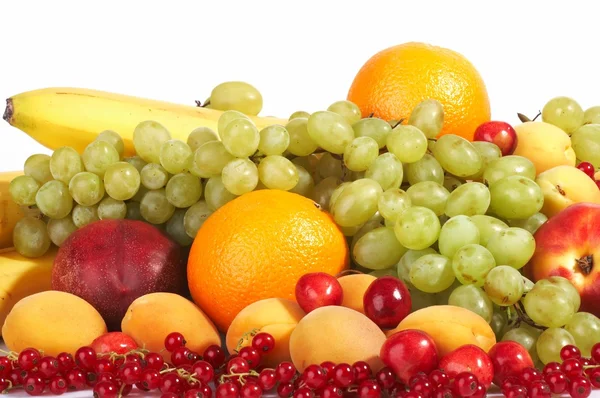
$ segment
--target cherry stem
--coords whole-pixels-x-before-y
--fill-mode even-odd
[[[537,324],[527,316],[524,308],[522,303],[520,302],[513,306],[517,314],[519,322],[523,322],[529,325],[530,326],[540,330],[546,330],[547,328],[543,326]]]
[[[239,353],[239,351],[243,346],[244,342],[245,342],[251,339],[250,338],[255,336],[261,330],[256,328],[248,332],[244,333],[238,342],[238,343],[235,349],[235,353]]]

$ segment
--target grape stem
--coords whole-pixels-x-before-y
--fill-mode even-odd
[[[517,304],[513,305],[513,307],[518,317],[517,323],[523,322],[534,328],[541,330],[546,330],[547,328],[543,326],[537,324],[527,315],[523,305],[522,302],[518,302]]]

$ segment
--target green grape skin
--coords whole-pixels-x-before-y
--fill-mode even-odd
[[[296,111],[292,113],[288,119],[288,120],[292,120],[298,118],[303,118],[307,119],[310,117],[310,113],[309,113],[305,111]]]
[[[188,171],[191,167],[193,156],[193,152],[187,143],[179,140],[170,140],[165,142],[161,146],[159,155],[160,163],[166,171],[172,174],[176,174]]]
[[[257,151],[260,140],[260,134],[253,122],[247,119],[236,119],[227,125],[221,135],[222,142],[227,151],[233,156],[241,158],[252,156]]]
[[[582,125],[584,121],[584,112],[580,105],[573,99],[565,96],[561,96],[550,99],[545,105],[542,110],[542,121],[557,126],[568,134],[570,134]]]
[[[160,163],[160,149],[162,144],[167,141],[171,140],[171,136],[168,130],[164,126],[157,122],[148,120],[138,124],[134,130],[133,135],[133,143],[136,153],[145,161],[149,163]]]
[[[210,210],[215,211],[227,203],[234,199],[238,197],[226,189],[222,182],[221,176],[217,176],[209,179],[206,183],[204,190],[204,197],[207,204]]]
[[[403,168],[402,163],[398,160],[396,156],[391,153],[383,153],[376,158],[365,172],[365,178],[367,178],[378,182],[383,190],[387,190],[393,188],[399,188],[403,179]]]
[[[436,305],[436,296],[437,295],[423,292],[418,289],[410,284],[409,282],[404,282],[409,291],[411,298],[412,305],[411,308],[411,313],[424,308],[430,307]]]
[[[313,194],[312,199],[317,203],[324,209],[330,209],[330,202],[331,196],[333,192],[342,182],[339,178],[335,177],[329,177],[320,181],[315,187]]]
[[[538,358],[537,354],[536,345],[537,340],[542,332],[533,328],[525,326],[527,324],[522,324],[521,326],[510,330],[505,333],[502,337],[501,341],[513,341],[518,343],[524,347],[528,351],[530,355],[534,360]]]
[[[479,230],[480,234],[480,241],[479,243],[483,246],[487,246],[490,239],[493,236],[498,232],[509,228],[509,226],[501,220],[491,216],[485,215],[474,215],[470,217],[472,222],[476,225]]]
[[[31,206],[36,204],[36,196],[41,184],[32,177],[25,175],[20,175],[11,180],[9,187],[9,192],[14,202],[21,206]]]
[[[486,277],[484,285],[484,289],[488,296],[496,305],[503,306],[510,306],[515,304],[522,298],[524,291],[524,285],[522,276],[519,271],[512,267],[507,265],[499,265],[491,270]]]
[[[81,156],[86,170],[87,171],[91,172],[103,177],[107,168],[111,165],[119,161],[120,157],[119,154],[113,145],[105,141],[92,141],[84,150]]]
[[[124,153],[125,148],[124,147],[124,142],[121,136],[117,133],[111,130],[106,130],[97,135],[95,141],[104,141],[110,144],[116,149],[120,160]]]
[[[81,228],[89,224],[99,220],[97,209],[97,206],[88,206],[76,205],[73,209],[71,214],[73,222],[77,228]]]
[[[247,158],[243,159],[235,159],[228,163],[224,168],[222,172],[222,182],[227,190],[236,195],[241,195],[245,193],[250,192],[256,188],[259,179],[258,174],[258,170],[255,164]]]
[[[476,224],[467,216],[460,215],[449,218],[441,228],[438,240],[439,253],[449,258],[453,258],[457,251],[462,247],[469,244],[480,244],[480,233]]]
[[[418,206],[413,206],[401,214],[394,227],[395,234],[400,243],[406,248],[414,250],[422,250],[427,248],[437,241],[441,228],[440,220],[433,211],[427,208]]]
[[[502,157],[502,153],[500,149],[496,144],[484,141],[473,141],[472,144],[478,152],[482,159],[483,165],[480,171],[476,175],[468,177],[471,179],[475,179],[480,180],[484,172],[487,168],[490,163]]]
[[[287,123],[285,127],[289,135],[289,142],[287,150],[292,154],[296,156],[307,156],[313,153],[318,147],[318,146],[308,133],[308,118],[295,118]]]
[[[466,215],[470,216],[477,215],[482,215],[486,213],[490,205],[491,199],[491,194],[489,189],[484,184],[477,182],[467,182],[450,193],[447,199],[445,210],[445,214],[450,217],[458,215]]]
[[[217,133],[221,138],[226,128],[232,121],[241,119],[250,120],[248,116],[238,111],[234,110],[228,110],[223,112],[219,118],[217,124]]]
[[[520,269],[530,260],[534,253],[536,246],[534,236],[529,232],[520,228],[511,227],[500,231],[490,238],[486,246],[489,251],[493,254],[497,264],[508,265],[516,269]]]
[[[376,181],[366,178],[352,182],[348,184],[339,195],[331,207],[331,212],[336,223],[342,227],[354,227],[366,223],[377,211],[378,200],[383,191],[381,187]]]
[[[169,237],[180,245],[184,247],[192,245],[193,240],[186,232],[184,225],[184,220],[187,209],[177,209],[169,220],[165,223],[165,231]]]
[[[74,176],[69,183],[69,191],[72,197],[79,205],[86,206],[92,206],[100,202],[104,196],[105,190],[103,180],[96,174],[89,172],[80,172]]]
[[[230,81],[219,84],[213,89],[210,96],[210,102],[211,108],[224,111],[233,110],[241,112],[247,115],[251,115],[255,116],[259,114],[262,109],[263,103],[263,99],[261,93],[253,86],[248,83],[239,81]]]
[[[140,173],[142,170],[148,163],[138,156],[131,156],[133,157],[124,158],[123,161],[128,163],[135,167]]]
[[[124,201],[114,199],[110,197],[105,197],[98,205],[97,212],[99,220],[110,219],[124,219],[127,214],[127,206]],[[140,212],[141,210],[141,204],[140,206]]]
[[[156,225],[165,223],[172,216],[176,209],[174,205],[167,199],[166,190],[163,189],[148,191],[140,203],[140,211],[144,219],[148,222]]]
[[[410,195],[406,192],[398,188],[392,188],[383,192],[378,199],[378,211],[385,220],[391,220],[394,224],[404,211],[411,207],[412,203]]]
[[[525,219],[530,217],[541,210],[544,202],[544,196],[540,187],[532,180],[528,178],[520,176],[511,176],[503,178],[490,186],[489,190],[491,195],[490,210],[495,214],[505,219]]]
[[[76,150],[70,147],[62,147],[55,150],[52,155],[49,165],[51,173],[53,178],[66,184],[68,184],[73,176],[78,173],[84,171],[84,165],[80,155],[78,154]]]
[[[370,219],[370,220],[363,224],[358,226],[358,230],[353,234],[352,239],[350,245],[350,253],[354,252],[353,251],[354,247],[360,238],[370,231],[374,230],[374,229],[382,227],[380,220],[375,219],[375,216]],[[348,228],[354,228],[353,226]]]
[[[290,136],[287,130],[282,125],[272,125],[266,127],[259,131],[260,140],[259,140],[258,151],[265,155],[280,155],[284,153],[288,147],[290,142]]]
[[[591,163],[596,168],[600,168],[600,124],[588,124],[579,128],[572,134],[571,139],[572,147],[577,157],[581,161],[585,161]]]
[[[72,217],[68,216],[61,219],[50,219],[47,224],[47,232],[49,237],[53,244],[59,247],[63,244],[70,235],[78,229],[76,225],[73,222]]]
[[[397,264],[396,271],[400,279],[404,280],[406,282],[410,282],[410,271],[415,261],[421,257],[428,254],[439,254],[432,248],[428,247],[428,248],[421,250],[407,250]]]
[[[198,127],[191,132],[188,136],[187,140],[187,144],[193,153],[202,145],[207,142],[212,141],[218,141],[219,137],[215,131],[208,127]]]
[[[523,304],[528,316],[535,322],[540,325],[547,327],[562,327],[569,321],[576,311],[572,301],[559,286],[548,284],[536,284],[527,294],[523,300]]]
[[[544,365],[553,362],[561,363],[562,361],[560,354],[562,348],[567,345],[576,345],[575,341],[572,335],[564,329],[553,327],[542,332],[538,338],[536,344],[536,351],[540,360]]]
[[[534,234],[540,227],[548,221],[548,217],[542,213],[538,212],[526,219],[519,219],[507,220],[509,225],[513,227],[521,228],[528,231],[530,234]]]
[[[448,134],[440,137],[433,148],[433,154],[444,170],[458,177],[466,177],[475,175],[481,171],[483,166],[483,161],[479,153],[473,145],[469,141],[462,137],[455,135]]]
[[[142,185],[140,185],[140,187],[138,191],[135,196],[131,198],[131,201],[140,202],[145,194],[150,190],[148,189]]]
[[[313,178],[311,174],[303,167],[299,165],[294,163],[298,174],[298,182],[294,188],[290,189],[289,192],[293,192],[308,198],[312,197],[314,190],[315,186]]]
[[[491,323],[493,319],[493,303],[487,295],[481,288],[471,284],[462,285],[455,288],[450,295],[448,299],[448,305],[451,305],[464,308],[479,315],[489,323]]]
[[[168,181],[170,177],[169,173],[159,164],[153,163],[149,163],[144,166],[140,172],[140,180],[142,185],[146,188],[150,190],[154,190],[159,189],[164,187]]]
[[[294,157],[292,160],[293,163],[302,167],[305,169],[312,175],[316,173],[319,161],[319,157],[315,154],[310,154],[312,155]]]
[[[483,180],[489,187],[504,177],[519,175],[535,181],[536,171],[534,164],[526,157],[514,155],[508,155],[492,161],[487,166],[483,174]]]
[[[347,122],[351,125],[361,120],[361,112],[358,106],[352,102],[345,100],[335,102],[328,107],[327,110],[328,111],[335,113],[345,118]]]
[[[229,153],[221,141],[209,141],[197,149],[194,153],[194,158],[190,172],[197,177],[204,178],[208,178],[220,175],[226,164],[235,159],[235,156]]]
[[[406,192],[410,198],[413,205],[418,206],[426,207],[434,211],[434,212],[438,217],[444,214],[446,205],[450,192],[439,183],[432,181],[422,181],[409,187]]]
[[[428,142],[424,133],[414,126],[408,125],[398,125],[388,134],[386,143],[387,149],[392,153],[403,163],[413,163],[421,159],[427,151],[428,147]]]
[[[406,253],[407,249],[402,246],[396,238],[392,228],[384,227],[378,227],[364,234],[355,244],[352,251],[354,261],[361,266],[373,270],[378,270],[387,269],[398,263],[401,257]]]
[[[379,155],[379,148],[377,143],[373,138],[366,136],[355,138],[346,148],[344,152],[343,159],[344,163],[349,170],[354,171],[366,171]]]
[[[562,289],[566,296],[573,304],[576,313],[579,309],[581,304],[581,299],[578,291],[569,280],[563,277],[557,276],[553,276],[537,281],[536,285],[542,286],[543,285],[550,285],[558,287]]]
[[[73,205],[73,199],[69,192],[67,185],[59,180],[53,180],[46,183],[40,188],[36,194],[36,204],[37,206],[43,214],[52,219],[60,219],[66,217],[71,212]]]
[[[466,182],[456,177],[449,174],[445,174],[444,176],[443,185],[449,192],[452,192],[457,188]]]
[[[195,238],[198,231],[202,226],[203,224],[213,212],[205,201],[201,200],[196,203],[187,209],[183,220],[183,224],[186,234],[191,238]]]
[[[373,138],[377,142],[380,149],[386,147],[387,137],[392,130],[391,126],[385,121],[381,119],[377,118],[364,118],[353,124],[352,127],[356,137],[360,137],[367,136]]]
[[[140,207],[140,203],[136,201],[130,201],[126,203],[126,205],[127,209],[125,219],[144,221],[143,220],[143,216],[142,218]]]
[[[463,284],[473,284],[478,287],[483,287],[487,275],[496,265],[493,255],[483,246],[476,244],[470,244],[464,246],[457,251],[453,257],[452,262],[453,270],[458,280]]]
[[[200,181],[201,180],[189,173],[181,173],[172,177],[166,185],[165,194],[168,201],[174,206],[178,208],[185,208],[189,207],[201,199],[203,189]]]
[[[592,348],[597,342],[600,342],[600,319],[591,313],[583,312],[577,312],[564,327],[573,337],[576,343],[576,345],[580,350],[583,357],[590,357]]]
[[[321,178],[334,177],[342,178],[344,173],[342,161],[334,157],[329,153],[324,153],[319,160],[317,165],[317,169],[318,173]]]
[[[600,124],[600,106],[594,106],[585,110],[584,115],[583,124]]]
[[[408,182],[413,185],[423,181],[432,181],[440,184],[444,184],[444,170],[436,158],[429,154],[425,154],[419,161],[412,163],[406,165],[406,173]]]
[[[52,174],[50,170],[50,164],[51,156],[44,154],[34,154],[27,158],[24,164],[24,174],[31,177],[35,179],[38,183],[43,184],[53,179]]]
[[[427,293],[438,293],[443,291],[450,287],[456,279],[452,268],[451,262],[449,258],[440,254],[429,254],[421,257],[412,264],[409,274],[410,281],[416,288]]]
[[[376,270],[369,272],[369,275],[376,276],[374,277],[378,278],[386,276],[391,276],[397,278],[398,278],[398,276],[396,272],[396,269],[392,267],[387,269]],[[411,293],[411,297],[412,299],[412,295]]]
[[[409,118],[408,124],[416,127],[422,131],[428,139],[432,139],[436,138],[443,128],[444,114],[443,107],[440,102],[436,100],[429,99],[421,102],[413,109]]]
[[[504,334],[505,328],[506,330],[507,320],[506,314],[503,310],[502,312],[493,312],[492,319],[489,323],[496,337],[497,341],[501,340]]]
[[[285,157],[277,155],[272,155],[266,157],[261,160],[258,166],[258,176],[261,182],[269,189],[289,190],[295,187],[299,180],[298,172],[294,164]]]
[[[139,191],[141,180],[140,174],[134,166],[126,162],[118,162],[107,167],[104,177],[104,186],[107,194],[114,199],[123,201],[131,199]]]
[[[51,241],[47,231],[47,227],[42,219],[31,217],[25,217],[16,222],[13,232],[13,243],[15,248],[18,253],[25,257],[32,258],[36,258],[41,256],[47,252],[51,245]]]
[[[343,154],[344,150],[352,141],[355,137],[352,127],[344,117],[336,113],[329,111],[319,111],[312,114],[308,119],[307,127],[309,136],[318,146],[331,153],[336,154]]]

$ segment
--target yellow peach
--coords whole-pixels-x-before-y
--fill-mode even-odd
[[[359,312],[365,315],[363,304],[363,300],[364,294],[372,282],[376,280],[378,277],[368,274],[352,274],[337,278],[343,290],[343,300],[341,305]]]

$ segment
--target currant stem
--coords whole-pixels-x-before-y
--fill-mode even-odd
[[[234,351],[236,355],[243,346],[244,342],[248,340],[252,337],[253,337],[260,332],[260,329],[254,328],[256,329],[253,329],[249,332],[244,333],[238,342],[238,343]]]
[[[237,373],[227,374],[221,375],[220,380],[222,384],[226,379],[230,378],[237,377],[239,378],[241,383],[245,383],[245,377],[250,376],[255,376],[255,377],[259,376],[259,373],[254,370],[251,370],[247,373]]]

